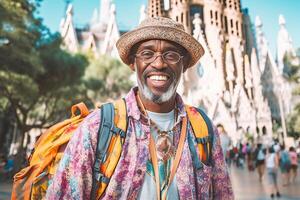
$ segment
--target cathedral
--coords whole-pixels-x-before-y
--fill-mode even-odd
[[[191,33],[204,47],[205,53],[198,63],[184,74],[179,87],[179,92],[187,103],[198,106],[205,110],[215,124],[222,124],[233,139],[234,143],[244,140],[246,136],[255,139],[263,135],[269,138],[273,136],[281,138],[286,136],[286,118],[292,109],[292,89],[284,75],[284,58],[287,54],[295,56],[293,62],[299,63],[288,32],[285,27],[285,20],[283,16],[279,15],[279,27],[276,57],[272,55],[263,31],[263,22],[258,16],[253,24],[251,20],[247,9],[242,9],[240,0],[148,0],[148,7],[142,6],[140,10],[140,21],[148,17],[162,16],[171,18],[183,24],[187,32]],[[95,9],[93,16],[89,24],[84,27],[76,27],[73,21],[73,6],[69,5],[65,16],[60,25],[60,32],[64,42],[64,48],[72,52],[85,51],[91,51],[96,55],[106,54],[118,58],[115,43],[124,31],[119,30],[116,19],[115,6],[110,0],[100,0],[100,10]],[[273,125],[275,121],[282,125],[278,133],[273,133]]]

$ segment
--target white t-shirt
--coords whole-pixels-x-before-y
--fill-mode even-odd
[[[147,111],[148,115],[152,121],[154,121],[160,130],[166,131],[172,129],[175,123],[174,110],[170,111],[172,112],[166,113],[158,113]],[[155,179],[152,177],[147,173],[145,173],[145,177],[138,199],[141,200],[156,200],[157,197],[156,192],[156,186]],[[178,187],[177,189],[176,178],[176,174],[168,190],[167,196],[167,200],[179,200]],[[156,142],[158,135],[156,131],[152,128],[150,130],[152,135]],[[171,137],[172,139],[173,141],[173,137]]]
[[[276,165],[275,160],[275,155],[276,157],[275,153],[270,153],[272,154],[268,154],[266,158],[266,167],[269,168],[275,168]]]

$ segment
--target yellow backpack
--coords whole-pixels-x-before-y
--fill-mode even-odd
[[[14,180],[11,200],[20,199],[28,200],[31,199],[45,199],[45,195],[50,181],[55,173],[59,162],[64,152],[66,146],[75,131],[82,121],[89,113],[88,109],[82,102],[73,106],[71,110],[72,115],[71,118],[56,124],[44,132],[36,143],[34,150],[29,159],[29,166],[23,169],[14,176]],[[118,162],[122,151],[122,147],[125,140],[128,120],[127,117],[125,100],[117,100],[114,104],[110,103],[101,106],[101,119],[98,136],[96,155],[93,171],[92,199],[99,199],[105,191],[106,188]],[[200,110],[186,105],[186,109],[188,117],[194,131],[200,155],[197,155],[196,150],[192,144],[192,139],[188,136],[189,145],[192,156],[194,167],[198,169],[202,168],[202,163],[209,164],[211,160],[211,151],[213,135],[212,124],[205,114]],[[79,115],[74,115],[77,110],[81,111]]]

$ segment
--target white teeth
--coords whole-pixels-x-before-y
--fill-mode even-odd
[[[167,76],[155,75],[151,76],[150,77],[151,80],[156,80],[160,81],[163,80],[167,80],[168,79]]]

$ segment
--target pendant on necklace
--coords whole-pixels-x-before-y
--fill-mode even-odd
[[[156,141],[157,156],[159,161],[163,161],[164,163],[168,161],[170,157],[172,157],[174,153],[174,148],[172,144],[172,141],[170,135],[167,134],[167,132],[163,131],[158,135],[157,142]]]

